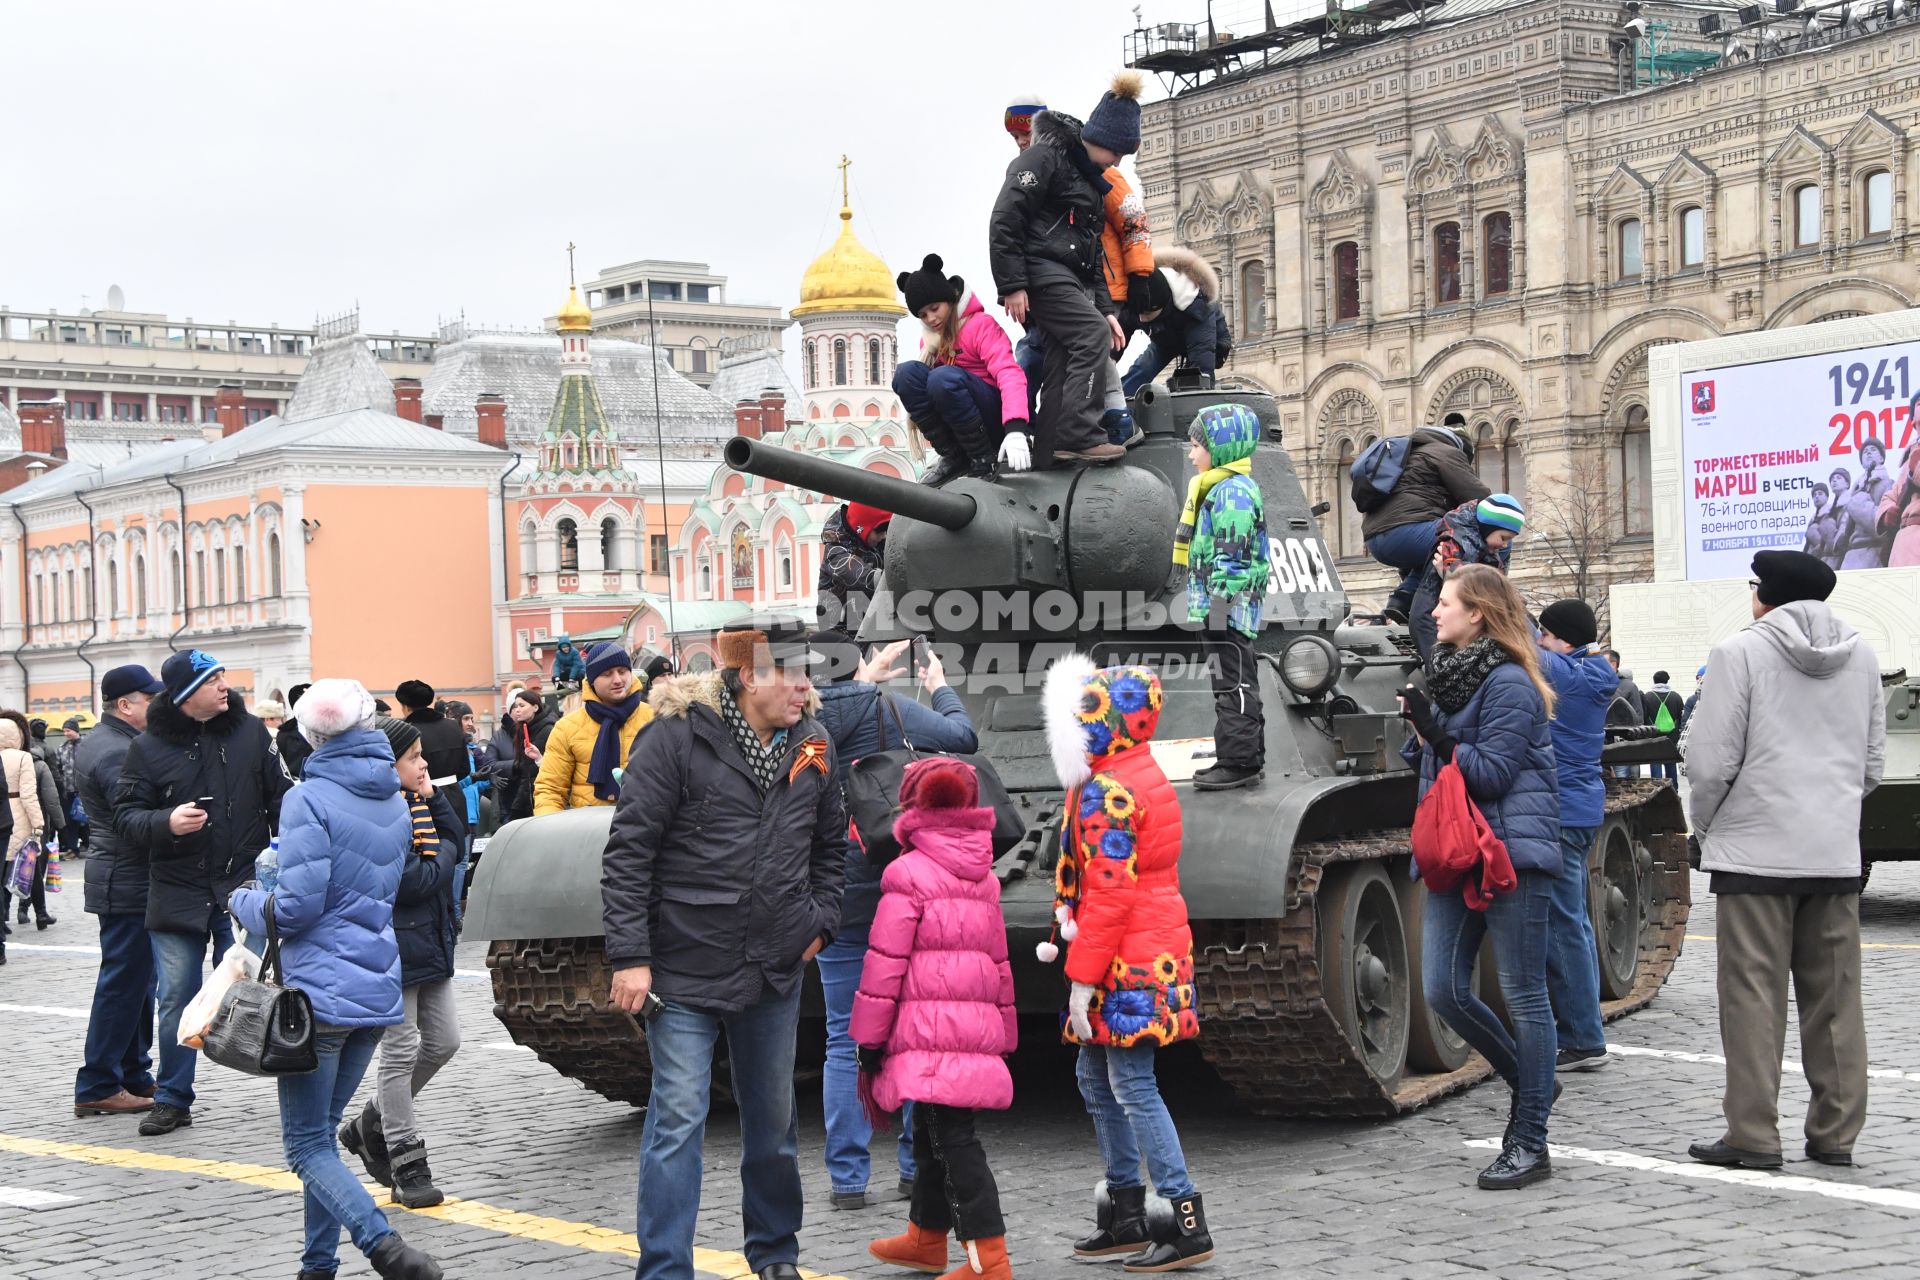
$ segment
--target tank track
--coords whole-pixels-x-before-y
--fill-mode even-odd
[[[1609,1022],[1649,1005],[1667,980],[1681,952],[1691,908],[1691,883],[1686,831],[1677,793],[1663,783],[1644,779],[1608,779],[1606,812],[1610,815],[1639,811],[1638,831],[1642,844],[1652,856],[1652,866],[1642,868],[1642,908],[1646,915],[1635,981],[1627,997],[1602,1003],[1603,1018]],[[1669,821],[1663,824],[1658,809],[1667,808]]]
[[[493,941],[487,957],[495,999],[494,1012],[515,1043],[531,1049],[542,1062],[611,1100],[644,1107],[650,1091],[650,1060],[639,1022],[608,1002],[612,972],[606,961],[603,938]]]
[[[1317,947],[1317,898],[1327,868],[1342,863],[1410,856],[1409,829],[1399,827],[1295,846],[1291,860],[1286,913],[1278,919],[1195,921],[1196,969],[1202,1032],[1197,1044],[1203,1055],[1253,1113],[1268,1116],[1385,1116],[1406,1113],[1487,1078],[1492,1070],[1476,1053],[1458,1070],[1442,1074],[1408,1075],[1391,1091],[1367,1068],[1324,999]],[[1683,945],[1690,895],[1684,831],[1648,831],[1642,822],[1640,836],[1654,858],[1654,874],[1646,878],[1652,927],[1643,929],[1639,971],[1631,994],[1602,1008],[1611,1020],[1650,1003],[1670,973]],[[1647,808],[1661,785],[1643,780],[1609,784],[1608,813]]]

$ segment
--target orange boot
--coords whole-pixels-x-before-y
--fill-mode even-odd
[[[963,1242],[969,1258],[944,1276],[939,1280],[1013,1280],[1004,1237],[992,1237]]]
[[[947,1232],[933,1233],[909,1221],[905,1234],[870,1242],[869,1253],[882,1262],[920,1272],[936,1274],[946,1268],[949,1253]]]

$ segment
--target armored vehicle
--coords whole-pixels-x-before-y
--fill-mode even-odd
[[[1407,873],[1416,781],[1399,754],[1406,733],[1393,694],[1419,667],[1404,629],[1357,624],[1282,438],[1272,398],[1247,391],[1173,392],[1156,385],[1139,393],[1136,416],[1147,438],[1117,463],[920,487],[741,437],[726,446],[730,466],[805,491],[869,503],[897,513],[886,542],[885,587],[862,628],[869,641],[923,632],[940,648],[989,756],[1029,820],[1026,839],[997,862],[1022,1011],[1061,1009],[1065,979],[1033,957],[1049,930],[1062,801],[1045,740],[1039,694],[1046,663],[1076,648],[1104,663],[1141,662],[1159,671],[1167,694],[1154,752],[1182,794],[1185,840],[1181,872],[1193,925],[1202,1028],[1198,1049],[1250,1110],[1265,1114],[1382,1115],[1405,1111],[1485,1077],[1489,1070],[1424,1004],[1419,969],[1423,886]],[[559,1069],[612,1098],[644,1102],[647,1070],[639,1028],[607,1004],[608,977],[600,942],[599,856],[609,820],[604,809],[515,823],[495,837],[480,868],[466,929],[490,941],[497,1012],[514,1037]],[[1214,710],[1201,637],[1186,625],[1184,572],[1172,569],[1172,537],[1188,479],[1185,428],[1203,405],[1231,400],[1258,412],[1266,441],[1251,463],[1265,499],[1273,568],[1258,651],[1267,747],[1265,779],[1237,791],[1197,793],[1187,780],[1210,760]],[[1594,857],[1590,896],[1607,1010],[1616,1016],[1651,1001],[1680,951],[1689,904],[1684,824],[1675,793],[1659,783],[1614,782]]]
[[[1920,677],[1909,676],[1904,669],[1882,675],[1886,693],[1886,745],[1883,780],[1863,801],[1861,823],[1863,890],[1876,862],[1920,860]]]

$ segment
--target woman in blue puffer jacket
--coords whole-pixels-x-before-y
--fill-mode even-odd
[[[969,753],[977,750],[976,732],[958,695],[947,685],[937,656],[931,655],[918,675],[933,705],[887,695],[879,684],[907,674],[893,665],[905,654],[909,641],[892,643],[863,663],[858,643],[844,631],[823,630],[810,637],[820,701],[818,718],[832,740],[839,769],[870,753],[902,747],[902,733],[919,751]],[[827,1013],[827,1059],[822,1072],[826,1158],[834,1207],[856,1209],[867,1204],[872,1130],[856,1098],[857,1047],[848,1031],[856,992],[859,988],[872,925],[881,895],[881,871],[868,863],[858,845],[850,840],[839,930],[817,958]],[[899,1198],[905,1198],[914,1178],[910,1116],[903,1119],[897,1155]]]
[[[1470,795],[1507,850],[1519,883],[1481,911],[1470,908],[1459,893],[1428,894],[1424,911],[1422,971],[1429,1006],[1490,1062],[1515,1093],[1502,1152],[1478,1177],[1480,1188],[1494,1190],[1522,1187],[1548,1177],[1547,1124],[1555,1090],[1556,1036],[1545,977],[1553,880],[1561,871],[1559,802],[1550,724],[1556,697],[1539,668],[1536,646],[1523,601],[1504,574],[1488,565],[1462,565],[1448,575],[1433,612],[1438,640],[1428,665],[1430,699],[1411,687],[1402,693],[1404,712],[1419,736],[1406,753],[1419,766],[1422,799],[1446,761],[1458,765]],[[1500,985],[1514,1034],[1472,990],[1474,962],[1487,935],[1491,935]]]
[[[341,1159],[334,1134],[386,1028],[402,1021],[400,957],[393,927],[394,905],[411,840],[411,814],[401,790],[388,737],[374,728],[374,699],[357,680],[327,679],[313,683],[295,709],[300,732],[315,748],[280,813],[280,876],[271,896],[286,984],[305,991],[313,1007],[318,1069],[278,1080],[285,1156],[304,1186],[306,1236],[300,1280],[333,1280],[342,1226],[382,1277],[437,1280],[443,1272],[430,1256],[404,1243]],[[257,888],[240,888],[229,898],[230,911],[250,933],[264,934],[268,894]]]

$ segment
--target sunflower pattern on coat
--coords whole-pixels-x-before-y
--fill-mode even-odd
[[[1068,979],[1096,988],[1089,1014],[1093,1043],[1122,1046],[1170,1044],[1199,1034],[1191,935],[1177,874],[1181,828],[1179,800],[1150,752],[1164,696],[1157,676],[1143,667],[1119,667],[1096,671],[1083,660],[1067,660],[1050,673],[1047,692],[1049,736],[1056,738],[1056,760],[1065,754],[1058,737],[1072,733],[1084,763],[1071,796],[1055,878],[1056,912],[1069,945],[1066,967]],[[1063,1024],[1063,1038],[1076,1040]]]

